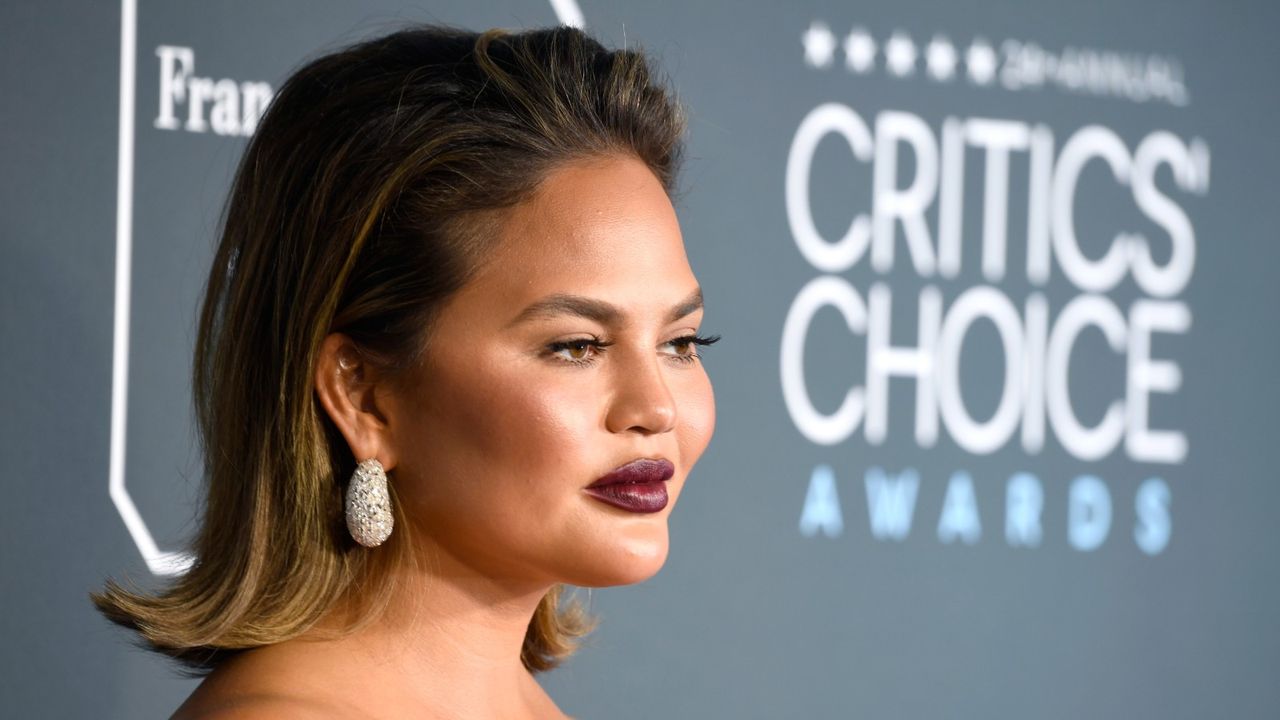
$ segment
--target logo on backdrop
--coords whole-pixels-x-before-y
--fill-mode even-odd
[[[974,545],[991,535],[1009,547],[1034,548],[1057,543],[1086,553],[1126,539],[1148,556],[1165,551],[1173,531],[1172,492],[1164,471],[1185,461],[1189,442],[1176,417],[1154,417],[1151,396],[1177,393],[1183,379],[1177,360],[1153,353],[1153,337],[1188,334],[1192,311],[1179,297],[1194,273],[1196,244],[1193,222],[1183,206],[1187,197],[1208,194],[1210,151],[1205,141],[1154,127],[1131,145],[1103,123],[1056,129],[1037,119],[962,116],[924,117],[908,111],[866,107],[835,100],[812,107],[794,131],[785,172],[785,204],[792,240],[815,274],[794,296],[781,331],[780,385],[787,410],[799,433],[816,446],[838,446],[859,434],[871,447],[888,440],[890,379],[914,385],[915,405],[891,408],[912,417],[915,445],[926,451],[944,437],[971,456],[1014,455],[1024,467],[1001,478],[978,478],[962,467],[943,471],[936,482],[913,467],[862,468],[868,530],[878,542],[902,542],[914,533],[934,533],[938,543]],[[909,34],[897,29],[880,46],[869,31],[855,27],[840,41],[824,23],[814,22],[802,36],[804,63],[817,72],[877,73],[928,90],[931,85],[967,83],[974,93],[1045,91],[1184,106],[1189,102],[1176,59],[1070,47],[1057,54],[1025,41],[1005,40],[1001,53],[980,37],[963,50],[935,34],[924,52],[924,72],[917,76],[919,53]],[[865,349],[865,376],[851,383],[831,413],[819,409],[805,373],[805,351],[817,312],[836,311],[855,342]],[[850,206],[851,221],[839,238],[817,230],[811,195],[811,170],[819,143],[829,137],[849,145],[855,172],[869,174],[869,194]],[[1098,330],[1123,366],[1122,390],[1093,425],[1080,418],[1067,379],[1083,331]],[[1149,231],[1116,228],[1101,258],[1089,258],[1082,249],[1076,220],[1089,210],[1075,201],[1082,173],[1094,165],[1110,172],[1111,192],[1136,208]],[[1004,378],[994,415],[975,418],[961,393],[960,353],[967,335],[980,322],[995,328],[1004,362]],[[811,470],[798,527],[804,536],[840,536],[847,519],[836,479],[852,470],[821,463]],[[889,342],[893,312],[903,270],[925,282],[914,299],[917,338],[911,345]],[[1141,475],[1133,496],[1122,501],[1091,465],[1120,452]],[[1002,528],[979,510],[977,485],[1002,484]],[[1050,437],[1076,462],[1076,468],[1034,464]],[[1053,268],[1070,284],[1070,299],[1051,305],[1046,292]],[[917,498],[935,490],[943,496],[937,517],[917,518]],[[867,264],[878,279],[859,289],[841,274]],[[1047,506],[1046,483],[1066,482],[1065,507]],[[1065,515],[1065,537],[1045,537],[1046,513]],[[1142,296],[1123,305],[1112,290],[1131,277]],[[962,276],[962,247],[977,246],[981,265]],[[1010,201],[1025,202],[1026,227],[1009,228]],[[979,156],[982,185],[966,185],[965,162]],[[965,212],[981,218],[979,234],[961,231]],[[1017,243],[1026,266],[1009,264],[1009,247]],[[1027,185],[1011,189],[1011,166]],[[903,173],[899,160],[909,158],[915,170]]]
[[[251,136],[274,93],[268,83],[259,81],[238,82],[229,78],[217,79],[196,75],[194,48],[161,44],[154,51],[159,61],[159,112],[153,122],[154,127],[165,130],[182,130],[195,133],[212,132],[217,135],[238,136]],[[181,109],[185,109],[185,117],[181,122],[177,114]]]

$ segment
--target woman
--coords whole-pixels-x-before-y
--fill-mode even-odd
[[[401,717],[564,718],[531,674],[557,666],[592,625],[579,606],[560,596],[563,584],[598,587],[640,582],[658,571],[667,555],[667,517],[714,430],[713,392],[699,357],[703,297],[688,263],[671,200],[681,148],[682,114],[637,52],[610,52],[576,29],[475,33],[423,25],[350,47],[307,64],[285,83],[261,122],[235,177],[200,320],[193,383],[209,488],[191,570],[158,596],[124,589],[112,582],[92,598],[103,613],[205,679],[176,714],[176,718]]]

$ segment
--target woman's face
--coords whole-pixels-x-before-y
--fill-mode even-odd
[[[668,519],[689,472],[710,441],[716,422],[712,386],[689,338],[699,332],[702,314],[698,283],[687,260],[675,212],[659,181],[640,160],[620,156],[565,165],[548,176],[533,199],[514,208],[505,218],[497,251],[440,312],[423,363],[413,371],[412,390],[395,401],[388,421],[397,462],[390,479],[418,534],[453,560],[493,577],[600,587],[642,581],[659,570],[668,551]],[[640,458],[669,460],[675,472],[665,483],[669,502],[657,512],[631,512],[603,501],[584,489],[610,471]]]

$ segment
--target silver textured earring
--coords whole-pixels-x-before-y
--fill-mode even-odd
[[[364,547],[375,547],[384,542],[392,531],[393,523],[386,473],[381,463],[374,457],[359,463],[352,476],[345,495],[345,511],[347,527],[353,538]]]

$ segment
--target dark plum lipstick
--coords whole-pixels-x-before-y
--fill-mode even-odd
[[[610,505],[635,513],[653,513],[661,511],[668,503],[666,482],[674,474],[674,466],[670,461],[663,459],[647,459],[641,458],[615,469],[585,488],[585,492]]]

